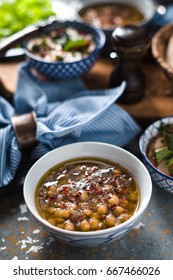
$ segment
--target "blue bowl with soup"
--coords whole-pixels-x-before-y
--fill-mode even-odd
[[[168,192],[173,193],[173,116],[169,116],[157,120],[148,127],[141,136],[140,139],[139,144],[144,163],[149,171],[152,179],[155,184],[164,190]]]
[[[57,80],[64,79],[70,79],[78,77],[85,74],[92,66],[95,62],[104,46],[105,42],[105,36],[104,32],[83,22],[73,21],[64,21],[55,20],[51,25],[45,26],[37,37],[33,37],[24,44],[25,53],[29,60],[30,67],[35,69],[39,73],[49,79]]]
[[[150,176],[146,168],[140,160],[126,150],[116,146],[108,144],[96,142],[82,142],[63,146],[48,153],[37,161],[30,169],[25,179],[24,186],[24,198],[29,210],[39,224],[48,232],[61,242],[71,245],[78,246],[96,246],[112,242],[124,236],[138,224],[146,210],[151,197],[152,189],[152,185]]]

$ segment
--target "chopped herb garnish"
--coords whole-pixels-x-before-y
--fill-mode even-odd
[[[162,147],[164,148],[157,149],[155,152],[156,159],[158,163],[158,164],[163,160],[167,159],[171,156],[169,155],[173,155],[173,151],[172,151],[166,147]]]
[[[63,47],[64,50],[67,51],[71,51],[81,49],[79,50],[86,48],[84,47],[88,46],[88,42],[84,39],[79,39],[77,40],[70,40],[66,42],[66,43]]]
[[[173,124],[166,124],[162,122],[159,128],[158,129],[158,133],[149,143],[147,155],[152,164],[164,173],[170,176],[173,176]]]
[[[173,157],[172,157],[168,160],[168,164],[166,165],[170,166],[173,166]]]

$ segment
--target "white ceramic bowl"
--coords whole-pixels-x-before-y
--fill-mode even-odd
[[[77,10],[78,11],[77,14],[80,20],[84,20],[80,17],[80,11],[85,8],[87,8],[94,5],[105,4],[105,3],[110,4],[119,3],[124,4],[128,4],[132,5],[138,9],[144,15],[144,19],[140,21],[136,22],[136,24],[135,25],[143,27],[147,27],[153,18],[157,10],[156,5],[153,0],[144,0],[142,1],[134,0],[91,0],[84,0],[77,2],[76,1]],[[115,28],[108,28],[106,29],[102,28],[106,36],[106,45],[108,45],[111,43],[111,39],[112,33],[113,32]],[[71,0],[72,4],[76,0]]]
[[[81,246],[95,246],[113,241],[122,237],[130,231],[141,219],[147,207],[151,197],[152,189],[152,184],[150,176],[146,168],[141,161],[132,154],[124,149],[109,144],[94,142],[84,142],[82,143],[77,143],[66,145],[51,151],[41,158],[32,166],[27,175],[24,184],[24,198],[28,208],[32,214],[43,227],[43,228],[49,232],[60,241],[70,245]],[[137,211],[135,213],[130,219],[123,223],[114,227],[107,229],[89,232],[85,232],[69,231],[55,227],[42,218],[38,213],[35,203],[35,198],[34,200],[36,186],[41,177],[52,167],[67,160],[75,158],[83,158],[85,157],[94,157],[116,162],[123,166],[130,171],[139,185],[141,198],[140,199],[140,204]]]
[[[156,10],[156,6],[153,0],[145,0],[141,1],[135,0],[97,0],[81,0],[83,1],[76,2],[77,9],[79,15],[81,9],[95,5],[104,4],[113,4],[118,3],[123,4],[127,4],[131,5],[135,7],[140,11],[141,11],[144,16],[144,19],[136,23],[137,25],[142,26],[143,26],[151,20],[155,14]],[[72,3],[76,1],[75,0],[71,0]]]
[[[152,138],[158,134],[158,127],[159,129],[161,123],[170,124],[168,123],[173,123],[173,116],[169,116],[169,117],[162,118],[153,123],[147,128],[141,136],[139,141],[139,145],[140,149],[143,159],[143,161],[149,171],[150,174],[153,181],[154,182],[160,187],[166,191],[172,193],[173,193],[173,177],[168,176],[161,172],[155,167],[153,166],[147,157],[147,148],[149,143]]]

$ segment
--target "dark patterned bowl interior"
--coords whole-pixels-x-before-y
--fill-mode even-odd
[[[48,78],[57,80],[62,79],[68,79],[78,77],[86,73],[92,66],[95,62],[98,57],[100,52],[105,44],[105,37],[104,32],[89,25],[81,22],[75,21],[67,21],[63,22],[55,21],[51,26],[45,27],[43,31],[40,35],[42,35],[58,28],[64,27],[64,28],[68,27],[72,27],[80,31],[91,34],[93,36],[96,46],[94,50],[86,57],[80,60],[73,62],[47,62],[43,60],[39,57],[31,53],[27,48],[27,42],[25,42],[24,47],[26,55],[29,59],[30,66],[35,69],[41,74]]]

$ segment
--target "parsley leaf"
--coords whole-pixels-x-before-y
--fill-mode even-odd
[[[158,163],[158,164],[163,160],[168,159],[172,154],[173,156],[173,151],[172,151],[167,147],[162,147],[164,148],[157,149],[155,152],[156,159]]]
[[[68,42],[64,45],[63,49],[66,51],[71,51],[79,49],[84,49],[87,45],[88,47],[88,42],[84,39],[83,38],[81,39],[76,40],[72,40],[66,41]]]

